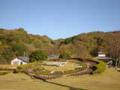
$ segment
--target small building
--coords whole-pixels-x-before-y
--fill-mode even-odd
[[[100,60],[107,62],[111,60],[111,58],[106,56],[106,54],[101,51],[99,53],[98,51],[98,56],[94,58]]]
[[[11,65],[21,65],[29,63],[29,58],[28,57],[24,57],[20,56],[12,60],[11,61]]]

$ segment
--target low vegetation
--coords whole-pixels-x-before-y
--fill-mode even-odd
[[[22,73],[29,73],[37,75],[42,74],[43,75],[47,75],[51,72],[47,70],[42,67],[41,66],[41,62],[35,62],[33,63],[32,63],[24,65],[18,66],[16,70],[15,69],[14,73],[24,72]]]
[[[101,73],[105,71],[106,67],[106,66],[105,62],[101,61],[100,60],[98,65],[97,63],[97,65],[93,67],[94,71],[93,73],[95,74],[96,73]]]
[[[2,71],[4,70],[0,71],[0,75],[5,75],[11,72],[9,71]]]
[[[17,67],[17,69],[13,72],[16,73],[22,72],[25,73],[35,75],[58,75],[56,76],[61,75],[69,74],[84,70],[86,67],[87,66],[83,63],[82,62],[76,63],[67,62],[64,66],[56,67],[58,66],[49,66],[45,65],[41,62],[33,62],[35,63],[30,63],[26,65],[22,65]]]

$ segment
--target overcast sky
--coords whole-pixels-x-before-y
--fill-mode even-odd
[[[71,36],[85,32],[89,32],[98,30],[103,31],[120,30],[120,0],[0,0],[0,28],[12,29],[22,27],[27,31],[30,33],[44,35],[46,35],[53,39],[70,37]]]

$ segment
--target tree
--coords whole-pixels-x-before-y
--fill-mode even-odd
[[[109,39],[111,40],[107,40],[110,42],[108,42],[109,48],[109,54],[113,60],[113,64],[114,64],[116,68],[120,65],[120,39],[119,41],[120,36],[119,33],[114,33],[116,32],[112,33],[109,35]]]
[[[13,52],[11,47],[6,45],[2,46],[0,46],[0,64],[6,64],[10,63],[11,60],[15,57],[14,52]]]
[[[70,53],[68,52],[64,52],[60,54],[59,58],[67,59],[71,57]]]
[[[48,59],[47,58],[47,54],[44,52],[40,50],[36,51],[35,51],[31,53],[30,58],[30,62],[39,61]]]
[[[76,45],[75,48],[75,56],[73,56],[79,58],[84,59],[91,58],[91,56],[89,52],[86,47],[81,44],[80,45]]]
[[[24,44],[20,43],[13,43],[12,45],[11,43],[13,51],[15,52],[16,56],[23,56],[25,53],[26,52],[27,54],[28,50],[27,48]]]

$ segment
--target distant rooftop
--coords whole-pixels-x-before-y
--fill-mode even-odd
[[[59,58],[59,54],[52,54],[48,56],[48,59],[58,59]]]
[[[28,63],[29,62],[29,58],[28,57],[20,56],[17,58],[23,61]]]
[[[103,60],[107,61],[111,59],[112,58],[107,57],[105,53],[101,51],[97,53],[99,54],[98,55],[95,59]]]

